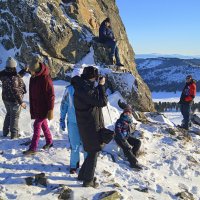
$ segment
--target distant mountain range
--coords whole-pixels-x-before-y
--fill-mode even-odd
[[[197,91],[200,91],[200,58],[191,59],[187,58],[188,59],[173,58],[157,57],[155,58],[138,58],[135,60],[137,65],[138,72],[149,87],[151,91],[167,91],[169,92],[182,91],[183,88],[185,83],[185,77],[190,73],[197,82]]]
[[[136,54],[135,57],[136,59],[140,59],[140,58],[144,59],[149,58],[157,58],[161,57],[168,58],[173,58],[188,59],[196,59],[194,58],[200,59],[200,55],[186,56],[187,55],[173,54],[163,54],[153,53],[151,54]]]

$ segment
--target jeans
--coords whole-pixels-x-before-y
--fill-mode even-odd
[[[29,149],[35,151],[36,151],[40,137],[40,134],[42,128],[45,137],[46,143],[47,144],[51,144],[53,143],[52,138],[52,136],[48,126],[47,119],[36,119],[34,123],[34,134],[32,139],[31,144]]]
[[[19,117],[21,110],[21,106],[18,104],[14,102],[3,101],[7,112],[5,118],[3,128],[3,135],[6,136],[11,132],[11,138],[17,137],[18,135],[19,129],[18,127]]]
[[[190,119],[191,105],[192,104],[187,103],[189,104],[180,104],[180,109],[181,113],[183,116],[183,120],[184,122],[183,127],[187,129],[189,128]]]
[[[69,121],[67,125],[68,131],[68,133],[71,150],[70,161],[70,168],[72,168],[76,169],[78,167],[77,164],[78,162],[79,164],[80,158],[80,147],[82,143],[80,137],[79,131],[78,128],[77,123],[70,122]],[[84,158],[86,158],[87,154],[88,153],[84,152]]]
[[[116,41],[110,40],[109,40],[105,42],[105,45],[110,48],[111,48],[111,50],[110,57],[111,57],[115,56],[116,60],[116,64],[120,64],[121,63],[119,55],[119,51]]]
[[[81,180],[85,181],[83,182],[88,182],[93,180],[94,176],[94,174],[96,167],[98,155],[99,153],[95,151],[96,152],[87,152],[87,156],[79,172],[78,178]]]

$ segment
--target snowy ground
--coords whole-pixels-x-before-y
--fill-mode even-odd
[[[46,143],[42,137],[40,140],[38,152],[35,156],[24,157],[21,152],[29,147],[20,144],[27,141],[32,137],[33,129],[29,114],[29,108],[22,111],[20,121],[20,128],[22,136],[20,139],[11,140],[8,138],[0,138],[0,198],[4,200],[9,199],[25,200],[29,199],[34,200],[42,199],[46,200],[51,199],[58,199],[58,189],[60,183],[69,186],[73,191],[74,200],[81,200],[85,199],[97,200],[100,192],[114,190],[119,191],[125,200],[163,200],[178,199],[175,195],[176,193],[187,190],[194,195],[195,200],[200,200],[200,174],[199,170],[200,156],[200,136],[192,135],[192,141],[180,140],[165,131],[166,127],[173,127],[173,123],[161,115],[154,117],[149,115],[149,119],[153,123],[145,124],[137,123],[137,129],[140,133],[142,142],[141,155],[139,158],[139,162],[147,167],[143,171],[137,172],[128,167],[127,163],[123,158],[116,156],[120,153],[113,142],[106,147],[104,151],[112,153],[117,161],[113,162],[111,156],[105,152],[100,154],[98,161],[96,173],[100,186],[98,189],[89,188],[81,188],[81,181],[77,181],[77,175],[69,175],[69,144],[66,131],[63,133],[59,131],[59,109],[63,91],[67,83],[62,81],[54,81],[56,95],[55,110],[55,119],[49,123],[54,139],[54,147],[48,151],[42,151],[41,147]],[[109,109],[113,119],[109,118],[107,108],[104,109],[104,114],[106,125],[111,125],[119,116],[121,112],[117,106],[117,101],[120,97],[119,93],[115,93],[109,96]],[[49,184],[47,188],[40,186],[26,186],[24,178],[43,172],[48,176]],[[2,130],[3,122],[5,114],[5,109],[2,100],[0,100],[0,130]],[[175,113],[174,115],[168,113],[168,117],[174,121],[181,120],[180,114]],[[145,193],[137,190],[145,189],[146,187],[149,191]],[[27,87],[29,78],[27,75],[25,80]],[[28,104],[28,94],[24,99]],[[115,183],[119,183],[119,187],[115,187]]]

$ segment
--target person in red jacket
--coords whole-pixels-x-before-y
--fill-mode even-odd
[[[189,129],[190,120],[190,116],[191,106],[196,95],[196,83],[194,79],[193,80],[192,75],[188,75],[186,78],[186,83],[181,95],[180,102],[179,100],[180,105],[180,109],[183,116],[183,122],[181,126],[181,128],[183,128],[187,130]]]
[[[34,126],[34,134],[32,139],[31,144],[28,150],[23,152],[26,156],[27,155],[35,154],[37,149],[38,143],[40,136],[40,132],[42,128],[45,137],[46,143],[43,147],[43,149],[47,149],[53,146],[52,137],[51,133],[48,126],[47,119],[52,121],[53,117],[54,101],[55,99],[53,83],[49,74],[49,70],[47,66],[40,62],[39,58],[35,57],[32,61],[29,68],[31,75],[29,86],[29,90],[30,108],[31,119],[35,119]]]

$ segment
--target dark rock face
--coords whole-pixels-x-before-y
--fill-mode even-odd
[[[139,75],[135,66],[133,49],[129,43],[124,26],[119,15],[118,9],[114,0],[107,1],[107,0],[41,0],[36,1],[28,0],[8,0],[0,2],[0,41],[6,50],[14,49],[16,59],[17,58],[21,65],[26,65],[34,54],[40,55],[50,67],[52,77],[55,78],[64,79],[65,71],[70,70],[73,66],[75,64],[79,63],[90,51],[92,47],[94,51],[94,64],[109,64],[109,50],[97,41],[93,40],[93,38],[98,36],[98,30],[101,23],[106,17],[111,17],[112,26],[120,51],[120,57],[122,62],[128,70],[132,72],[136,80],[138,91],[136,95],[135,90],[128,95],[123,92],[123,89],[120,90],[124,98],[138,109],[144,111],[154,111],[154,106],[151,100],[151,95],[148,88]]]

